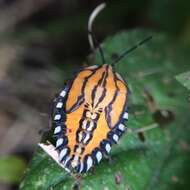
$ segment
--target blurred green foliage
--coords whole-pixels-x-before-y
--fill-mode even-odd
[[[190,71],[186,71],[188,72],[182,73],[176,76],[176,79],[189,90],[190,90]]]
[[[189,135],[190,129],[189,124],[189,108],[185,98],[186,92],[180,84],[174,78],[176,74],[183,72],[188,68],[187,61],[190,55],[185,53],[182,47],[173,43],[168,35],[160,34],[145,30],[135,30],[137,31],[122,32],[108,38],[102,45],[108,65],[112,62],[114,56],[118,56],[121,52],[131,47],[146,36],[153,35],[153,40],[124,58],[116,66],[116,70],[127,80],[131,93],[129,100],[129,122],[125,124],[132,129],[155,125],[160,125],[160,127],[149,131],[145,133],[145,142],[141,142],[137,135],[129,133],[122,138],[118,145],[115,145],[111,153],[114,162],[111,164],[105,159],[92,171],[83,176],[80,189],[88,190],[95,189],[116,189],[127,190],[125,189],[140,190],[144,189],[148,190],[189,189],[190,184],[187,176],[190,171],[189,162]],[[20,190],[45,189],[57,190],[66,189],[71,189],[75,181],[69,174],[60,167],[40,149],[38,149],[26,173],[26,175],[20,186]],[[149,111],[149,100],[144,95],[146,91],[151,96],[154,102],[154,111]],[[102,64],[98,51],[95,60],[93,64]],[[167,120],[169,110],[173,117]],[[158,117],[154,114],[158,112],[162,114]],[[180,66],[177,62],[181,59]]]
[[[0,157],[0,182],[15,184],[19,182],[23,176],[24,171],[26,168],[26,161],[21,158],[22,157],[14,156],[3,156],[5,157]]]

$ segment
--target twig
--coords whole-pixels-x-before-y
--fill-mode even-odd
[[[151,130],[160,126],[156,123],[153,123],[153,124],[137,129],[130,129],[132,128],[128,129],[128,133],[134,134],[135,133],[139,133]]]

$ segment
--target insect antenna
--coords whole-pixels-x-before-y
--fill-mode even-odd
[[[113,66],[117,63],[124,57],[139,47],[147,42],[152,39],[152,36],[150,36],[141,41],[140,42],[129,49],[128,49],[121,54],[111,65]]]
[[[100,45],[99,46],[96,38],[93,32],[92,31],[92,26],[95,19],[100,12],[105,8],[106,4],[105,3],[101,3],[103,4],[98,5],[91,14],[89,18],[88,25],[88,39],[90,46],[91,50],[94,51],[95,49],[95,42],[99,50],[100,55],[102,60],[102,64],[106,63],[105,62],[105,57],[102,49]]]

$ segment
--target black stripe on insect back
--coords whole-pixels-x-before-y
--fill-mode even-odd
[[[125,110],[127,106],[127,94],[126,96],[125,103],[123,107],[122,111],[119,117],[120,118],[116,125],[119,125],[117,124],[122,123],[123,119],[123,115],[125,112]],[[114,74],[115,78],[117,78],[117,77],[115,73]],[[128,95],[128,90],[127,93]],[[117,80],[119,79],[115,79]],[[127,87],[127,89],[128,89],[128,88]]]
[[[76,152],[79,147],[79,145],[77,143],[74,147],[74,153],[76,153]],[[82,155],[85,149],[85,148],[81,146],[81,151],[80,155]]]
[[[114,127],[111,125],[111,115],[110,114],[112,110],[112,106],[116,99],[118,95],[119,89],[117,84],[117,80],[115,74],[114,75],[114,81],[116,89],[116,90],[111,102],[109,104],[105,110],[106,114],[106,117],[109,128],[110,128]]]
[[[85,92],[84,91],[87,83],[89,79],[90,78],[94,75],[99,68],[101,68],[101,66],[93,70],[92,71],[92,72],[89,76],[85,77],[83,83],[81,91],[81,95],[79,96],[78,96],[77,100],[73,106],[66,112],[69,113],[77,109],[84,101],[84,96]],[[68,93],[69,95],[70,91],[70,89]],[[76,78],[78,77],[77,75]]]
[[[101,86],[103,86],[104,89],[102,95],[99,99],[97,104],[94,106],[96,107],[101,103],[106,95],[107,91],[106,86],[108,75],[108,70],[109,66],[107,65],[105,78],[104,78],[103,82]]]

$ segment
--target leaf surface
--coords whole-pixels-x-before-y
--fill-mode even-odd
[[[179,73],[186,71],[188,68],[186,60],[189,60],[189,55],[179,50],[177,44],[173,44],[169,38],[163,34],[156,34],[152,32],[144,30],[135,30],[137,31],[121,32],[107,39],[102,45],[108,65],[113,61],[113,57],[117,56],[127,49],[130,48],[138,42],[151,34],[154,36],[153,40],[144,45],[125,57],[120,62],[116,64],[115,68],[126,80],[129,86],[131,93],[129,97],[129,122],[125,124],[128,128],[133,129],[156,125],[161,125],[161,127],[145,132],[145,142],[140,141],[136,133],[127,133],[123,136],[118,144],[114,146],[111,152],[112,161],[110,164],[106,158],[98,165],[96,166],[94,170],[83,176],[81,183],[80,189],[88,190],[101,189],[110,190],[114,189],[125,190],[148,190],[156,189],[160,190],[171,189],[188,189],[190,183],[184,176],[184,167],[186,172],[190,172],[190,167],[187,166],[189,149],[189,135],[190,130],[188,126],[189,119],[188,114],[189,110],[187,102],[185,89],[175,80],[174,76]],[[72,176],[61,168],[39,148],[38,148],[20,186],[21,190],[31,190],[35,189],[46,190],[57,190],[72,189],[73,185],[75,181]],[[152,110],[149,102],[144,95],[146,91],[153,100]],[[95,64],[101,64],[101,60],[98,52],[96,52]],[[171,113],[173,117],[168,119],[168,113]]]
[[[176,76],[176,79],[185,87],[189,90],[190,90],[190,71],[189,71],[182,73]]]

